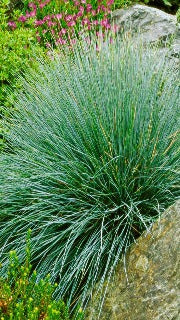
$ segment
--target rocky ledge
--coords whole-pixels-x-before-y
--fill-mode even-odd
[[[180,221],[179,217],[180,211],[180,201],[168,209],[162,216],[162,218],[154,224],[151,231],[144,233],[130,249],[126,256],[126,264],[123,259],[119,264],[115,272],[114,276],[109,285],[100,318],[98,318],[98,302],[97,297],[93,298],[87,310],[85,320],[98,320],[96,319],[106,320],[178,320],[180,313],[180,267],[178,251],[180,236]]]
[[[178,58],[180,57],[180,25],[177,21],[176,16],[166,13],[158,9],[146,6],[147,5],[139,5],[137,4],[126,9],[122,9],[116,10],[112,13],[112,17],[111,22],[112,22],[119,26],[119,31],[131,33],[135,38],[141,38],[143,42],[148,43],[157,43],[162,47],[160,48],[167,46],[171,47],[170,56]]]

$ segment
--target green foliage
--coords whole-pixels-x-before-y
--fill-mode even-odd
[[[176,14],[177,18],[177,20],[180,24],[180,8],[179,8]]]
[[[142,1],[146,3],[150,3],[150,4],[155,6],[157,5],[163,7],[163,6],[167,7],[171,7],[173,6],[178,7],[179,5],[179,0],[158,0],[160,1],[154,0],[146,0],[148,1]]]
[[[58,55],[49,64],[41,61],[38,74],[32,71],[22,80],[23,90],[17,94],[16,113],[13,120],[11,129],[7,136],[13,154],[2,154],[0,158],[0,234],[1,258],[6,268],[6,253],[14,246],[22,259],[23,240],[28,228],[32,228],[32,263],[36,265],[40,278],[50,272],[52,279],[58,279],[58,286],[55,293],[56,297],[67,298],[70,303],[85,301],[97,281],[100,280],[100,285],[110,276],[121,255],[141,232],[151,224],[158,215],[178,197],[178,172],[179,162],[178,117],[179,97],[178,76],[162,54],[155,50],[146,48],[117,38],[111,45],[107,42],[98,44],[93,42],[91,47],[86,47],[85,43],[76,45],[70,55],[68,50]]]
[[[7,24],[8,20],[7,9],[8,11],[8,1],[3,0],[0,5],[0,22],[1,26],[0,35],[0,63],[1,67],[0,72],[0,79],[1,85],[8,82],[12,81],[13,77],[22,69],[22,67],[26,68],[29,59],[32,55],[32,49],[31,45],[35,43],[34,38],[35,32],[32,30],[26,30],[25,28],[21,28],[13,30],[9,29]],[[0,97],[1,102],[3,98],[3,88],[1,88]]]
[[[10,251],[7,276],[0,279],[0,319],[7,320],[70,320],[68,309],[62,300],[56,301],[53,298],[53,293],[57,285],[58,284],[52,285],[50,281],[50,275],[49,275],[37,282],[37,274],[35,270],[31,273],[32,266],[30,263],[30,229],[27,237],[26,254],[25,262],[22,266],[19,261],[16,251]],[[80,310],[76,318],[78,320],[82,319],[83,315]]]
[[[27,319],[32,320],[40,319],[53,320],[69,320],[69,316],[67,307],[65,305],[61,300],[57,302],[53,300],[52,295],[56,287],[49,282],[49,275],[45,279],[41,279],[37,284],[37,275],[35,271],[33,273],[31,278],[30,275],[31,270],[30,257],[30,252],[29,243],[27,243],[26,254],[26,260],[24,265],[20,265],[16,252],[17,251],[10,251],[10,259],[8,269],[8,273],[6,278],[0,278],[0,313],[1,319],[16,320],[23,320]],[[27,241],[29,242],[29,238]]]
[[[35,31],[28,29],[22,27],[11,30],[8,26],[9,12],[10,5],[8,0],[2,0],[0,3],[0,26],[1,24],[0,33],[0,149],[2,144],[2,138],[4,131],[2,120],[2,115],[4,115],[4,106],[6,106],[6,113],[8,113],[8,108],[11,107],[11,101],[8,90],[10,83],[12,87],[16,87],[16,75],[20,72],[26,69],[28,65],[34,64],[33,59],[33,53],[42,53],[42,49],[40,49],[36,42],[35,35]],[[19,11],[13,11],[13,17],[15,18],[19,13]]]
[[[163,9],[166,11],[169,11],[174,13],[174,11],[177,11],[179,7],[179,0],[143,0],[115,0],[114,2],[114,6],[116,9],[119,8],[126,7],[132,5],[136,3],[142,4],[149,5]]]

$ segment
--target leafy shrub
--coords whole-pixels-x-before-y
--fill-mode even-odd
[[[30,277],[32,267],[30,263],[30,232],[29,230],[27,240],[26,255],[26,259],[23,265],[20,264],[16,251],[10,251],[10,258],[8,266],[8,272],[6,278],[0,278],[0,314],[1,320],[39,320],[70,320],[68,309],[62,300],[57,301],[53,300],[52,296],[55,289],[56,285],[52,285],[49,280],[49,274],[45,279],[41,279],[37,284],[37,276],[35,269]],[[78,319],[80,320],[80,312]]]
[[[56,301],[53,298],[53,293],[57,285],[58,284],[53,285],[51,284],[49,275],[37,282],[37,274],[35,270],[31,273],[32,266],[30,263],[30,229],[28,233],[26,251],[26,257],[24,265],[20,264],[16,251],[11,251],[9,257],[8,271],[6,278],[0,278],[0,312],[1,320],[27,320],[25,319],[34,320],[38,319],[45,320],[70,320],[68,308],[62,300]],[[83,319],[83,315],[81,311],[78,311],[76,319],[78,320]]]
[[[8,113],[8,108],[11,107],[11,100],[8,93],[9,84],[15,87],[16,85],[16,75],[23,70],[25,70],[29,64],[34,65],[33,58],[33,54],[38,52],[42,54],[42,49],[40,49],[35,38],[35,30],[28,29],[21,27],[15,29],[15,25],[12,25],[12,31],[8,26],[9,12],[10,8],[10,4],[9,0],[2,0],[0,3],[0,23],[1,27],[0,32],[0,92],[0,149],[3,144],[2,144],[4,128],[2,122],[2,116],[4,113]],[[19,15],[20,11],[13,11],[14,18]],[[7,108],[3,109],[5,105]]]
[[[0,156],[0,244],[2,248],[1,258],[4,263],[3,273],[6,265],[6,253],[14,246],[21,258],[24,235],[28,228],[32,228],[32,262],[36,267],[40,278],[50,272],[51,279],[59,281],[55,293],[56,297],[67,298],[69,303],[84,302],[97,280],[102,284],[106,277],[110,277],[121,255],[141,232],[148,227],[167,206],[174,202],[178,195],[178,169],[179,155],[177,149],[178,143],[178,113],[179,99],[178,76],[162,55],[151,49],[142,49],[140,44],[133,44],[117,38],[112,44],[99,42],[99,52],[93,42],[89,48],[84,43],[74,46],[73,56],[66,51],[57,56],[48,64],[42,61],[39,67],[39,74],[32,71],[23,82],[23,92],[17,94],[16,112],[11,129],[7,136],[12,153]]]

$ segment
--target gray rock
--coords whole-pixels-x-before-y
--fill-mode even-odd
[[[180,235],[180,221],[179,217],[180,211],[180,201],[168,209],[162,216],[161,220],[154,224],[150,233],[144,233],[130,249],[126,256],[126,264],[122,259],[117,267],[113,278],[108,287],[100,319],[105,320],[180,320],[180,260],[178,255]],[[95,294],[86,312],[85,320],[98,320],[98,299]]]
[[[119,26],[120,32],[128,32],[132,34],[136,38],[141,38],[144,43],[158,43],[162,45],[160,46],[170,45],[172,49],[170,55],[172,56],[179,57],[180,53],[180,24],[178,24],[176,16],[171,15],[164,12],[158,9],[142,5],[137,4],[126,9],[115,10],[112,14],[112,22]]]

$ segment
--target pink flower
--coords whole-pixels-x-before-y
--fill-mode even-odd
[[[22,17],[21,15],[18,19],[18,21],[23,22],[25,22],[27,19],[27,17],[22,15]]]
[[[63,27],[59,33],[61,35],[62,33],[62,35],[67,33],[67,30],[64,28]]]
[[[107,10],[107,8],[103,5],[99,5],[97,9],[97,12],[100,13],[101,11],[106,12]]]
[[[72,20],[73,20],[73,16],[72,15],[69,15],[65,16],[65,21],[68,22]]]
[[[61,37],[57,39],[56,44],[66,44],[66,40],[61,38]]]
[[[92,16],[95,16],[96,15],[96,11],[94,10],[91,11]]]
[[[30,17],[30,14],[27,10],[26,13],[25,17],[28,18]]]
[[[45,22],[42,20],[37,20],[33,23],[35,23],[35,26],[39,26],[43,24]]]
[[[8,24],[8,26],[14,28],[14,30],[17,26],[15,22],[13,21],[9,21]]]
[[[103,5],[101,5],[101,10],[104,12],[106,12],[107,8]]]
[[[41,40],[41,37],[40,36],[36,36],[38,42],[42,41]]]
[[[36,15],[36,10],[34,10],[30,12],[30,17],[35,17]]]
[[[82,5],[83,4],[86,4],[86,0],[81,0]]]
[[[56,14],[55,16],[58,20],[61,19],[62,19],[62,14],[60,13],[61,14]]]
[[[105,27],[109,24],[108,19],[105,19],[101,21],[101,26],[104,26]]]
[[[93,23],[93,24],[97,26],[99,23],[99,21],[98,20],[94,20]]]
[[[80,10],[77,14],[77,17],[81,17],[83,14],[82,10],[81,12]]]
[[[73,19],[76,23],[76,21],[78,18],[79,17],[75,14],[73,15]]]
[[[79,9],[81,12],[84,12],[84,7],[82,6],[80,6]]]
[[[101,10],[101,6],[98,6],[97,9],[98,14]]]
[[[51,44],[50,43],[46,43],[46,47],[49,48],[51,48]]]
[[[111,29],[111,25],[109,23],[104,27],[107,29]]]
[[[51,20],[51,19],[50,15],[48,15],[44,17],[43,20],[43,21],[47,21]]]
[[[90,24],[90,22],[88,18],[84,18],[82,21],[82,23],[83,25]]]
[[[36,9],[36,4],[32,2],[31,1],[28,5],[30,9],[31,8]]]
[[[41,10],[45,5],[46,7],[46,3],[41,3],[40,2],[39,7]]]
[[[48,27],[55,26],[56,24],[56,22],[48,21],[47,24]]]
[[[87,4],[86,10],[88,11],[86,12],[90,12],[92,8],[92,5],[91,4]]]
[[[69,21],[71,22],[67,22],[68,27],[72,27],[75,26],[76,22],[75,24],[75,21]]]
[[[79,5],[79,1],[74,1],[74,5],[77,6]]]
[[[111,0],[107,1],[107,6],[111,6],[114,2],[114,0]]]

